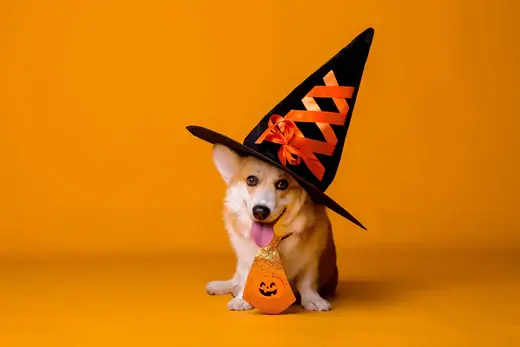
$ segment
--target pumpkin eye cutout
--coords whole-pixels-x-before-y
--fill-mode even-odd
[[[246,180],[247,185],[252,187],[257,185],[258,183],[258,178],[255,176],[251,176],[253,175],[249,176],[248,176]]]
[[[278,190],[282,190],[282,191],[287,189],[289,185],[289,183],[287,179],[279,179],[275,184],[275,185]]]

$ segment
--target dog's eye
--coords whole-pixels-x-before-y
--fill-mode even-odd
[[[246,181],[249,187],[250,186],[256,186],[258,183],[258,178],[255,176],[249,176]]]
[[[288,180],[284,179],[283,179],[276,181],[276,188],[280,190],[284,190],[288,188],[289,184]]]

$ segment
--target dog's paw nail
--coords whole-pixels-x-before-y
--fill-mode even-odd
[[[234,297],[231,301],[230,300],[227,306],[229,310],[235,311],[239,311],[248,310],[252,309],[252,306],[243,299],[238,297]]]
[[[216,289],[212,284],[212,282],[211,282],[206,285],[206,292],[210,295],[215,295],[216,293]]]
[[[331,307],[330,303],[326,300],[322,298],[316,298],[318,299],[309,300],[302,303],[303,307],[308,311],[330,311]]]
[[[229,282],[227,281],[212,281],[214,282],[209,282],[206,286],[206,292],[210,295],[220,295],[229,294],[231,290],[231,286]]]

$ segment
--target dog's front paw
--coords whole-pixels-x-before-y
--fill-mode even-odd
[[[331,307],[330,303],[326,300],[318,296],[310,299],[304,300],[302,300],[302,306],[308,311],[330,311]]]
[[[229,302],[227,306],[229,310],[236,311],[252,310],[252,306],[243,299],[239,297],[236,297],[229,301]]]
[[[206,290],[208,294],[213,295],[223,295],[227,294],[232,293],[233,289],[233,283],[230,281],[212,281],[214,282],[209,282],[206,286]]]

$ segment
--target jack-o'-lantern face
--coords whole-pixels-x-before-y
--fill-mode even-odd
[[[249,274],[243,296],[244,300],[257,309],[264,313],[277,314],[282,312],[295,302],[296,299],[291,289],[291,285],[281,267],[271,269],[253,268]]]
[[[275,297],[280,294],[281,294],[280,291],[283,291],[283,285],[281,281],[277,278],[275,277],[264,277],[260,283],[259,286],[259,291],[262,296],[267,297]]]

